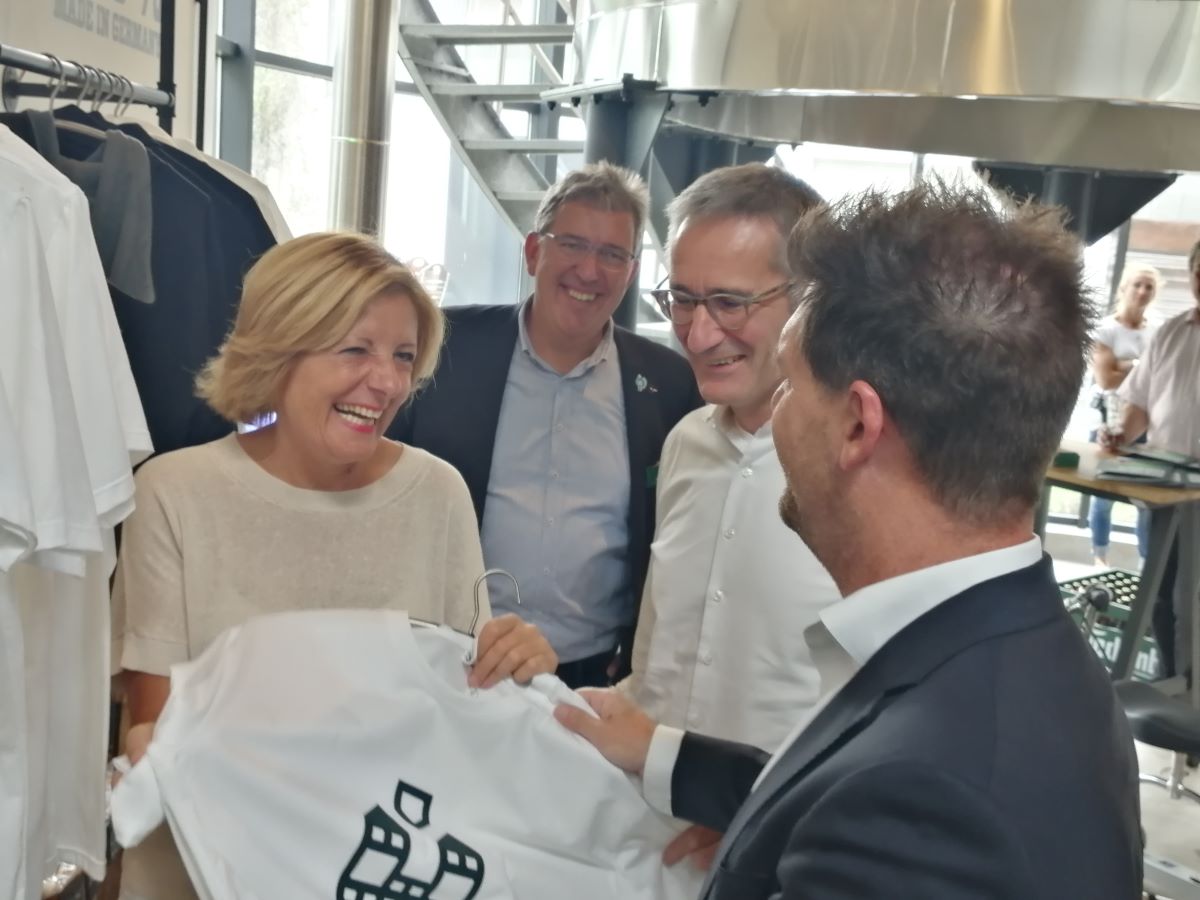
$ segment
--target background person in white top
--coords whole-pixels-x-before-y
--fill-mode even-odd
[[[800,217],[823,201],[810,186],[783,170],[758,163],[710,171],[682,192],[669,208],[670,283],[653,292],[684,349],[707,405],[685,416],[666,439],[658,477],[658,519],[634,645],[631,676],[621,684],[651,716],[668,725],[775,751],[795,722],[819,697],[820,679],[801,638],[823,608],[840,596],[828,572],[779,519],[775,505],[784,488],[784,476],[771,438],[771,399],[782,378],[776,354],[780,333],[793,308],[788,292],[787,239]],[[713,852],[720,835],[704,828],[683,834],[667,853],[668,862],[705,846]],[[703,866],[706,854],[697,852],[692,860]]]
[[[1125,403],[1120,427],[1109,433],[1106,443],[1114,449],[1145,436],[1150,446],[1200,458],[1200,241],[1189,252],[1188,265],[1196,307],[1164,322],[1154,334],[1140,363],[1121,387],[1120,394]],[[1154,633],[1160,649],[1164,678],[1181,673],[1190,657],[1190,601],[1182,607],[1177,606],[1174,591],[1180,549],[1177,540],[1168,558],[1152,619]],[[1198,548],[1189,548],[1188,552],[1195,553]]]
[[[1145,318],[1145,311],[1156,295],[1160,284],[1160,275],[1155,267],[1140,265],[1129,267],[1124,271],[1118,287],[1116,312],[1102,321],[1096,330],[1091,366],[1095,392],[1092,405],[1100,411],[1102,426],[1116,427],[1120,421],[1121,403],[1117,391],[1144,352],[1151,330]],[[1091,500],[1089,522],[1092,534],[1093,555],[1098,565],[1105,566],[1111,531],[1112,500],[1096,497]],[[1139,556],[1144,560],[1147,552],[1149,519],[1146,510],[1139,508],[1137,530]]]
[[[198,391],[218,413],[233,422],[257,421],[273,411],[277,420],[266,428],[165,454],[145,464],[136,476],[136,509],[126,524],[114,591],[115,656],[124,672],[132,728],[125,744],[135,762],[168,698],[170,666],[199,656],[220,633],[258,614],[305,609],[401,609],[418,618],[466,630],[474,624],[473,584],[484,566],[468,490],[453,468],[427,453],[382,437],[396,412],[435,368],[443,333],[442,314],[409,270],[367,236],[348,234],[308,234],[270,249],[247,275],[233,331],[198,379]],[[489,687],[510,675],[524,681],[555,670],[558,659],[538,629],[509,614],[486,622],[479,634],[479,657],[470,675],[471,687]],[[161,828],[123,859],[121,896],[130,900],[184,900],[195,895],[167,830]]]

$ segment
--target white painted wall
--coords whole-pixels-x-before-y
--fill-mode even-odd
[[[0,0],[0,42],[32,51],[47,53],[110,71],[153,87],[158,83],[161,0]],[[188,138],[193,137],[195,123],[196,29],[199,8],[195,0],[176,0],[176,73],[177,91],[175,133]],[[144,107],[131,106],[129,115],[155,121],[154,111]],[[45,104],[45,100],[23,99],[21,107]],[[41,79],[28,74],[27,79]]]

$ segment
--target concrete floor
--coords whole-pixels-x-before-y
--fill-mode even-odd
[[[1200,874],[1200,804],[1184,797],[1172,801],[1165,789],[1151,785],[1142,785],[1141,792],[1143,825],[1146,831],[1148,851]],[[1089,532],[1085,529],[1051,525],[1044,544],[1054,560],[1056,578],[1061,581],[1083,576],[1098,570],[1092,564]],[[1136,571],[1140,565],[1133,536],[1114,534],[1109,550],[1109,566]],[[1172,756],[1166,751],[1140,744],[1137,748],[1141,771],[1166,777],[1171,768]],[[1200,773],[1190,770],[1184,783],[1200,793]]]
[[[1141,792],[1143,826],[1147,834],[1147,850],[1169,860],[1200,874],[1200,804],[1185,797],[1171,800],[1167,790],[1153,785],[1142,785]],[[1167,777],[1171,768],[1172,755],[1160,749],[1138,744],[1138,753],[1141,771]],[[1200,791],[1200,774],[1190,770],[1184,782],[1193,790]]]

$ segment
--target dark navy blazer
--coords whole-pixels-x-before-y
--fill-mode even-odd
[[[1035,565],[978,585],[927,612],[886,644],[828,704],[750,795],[766,756],[751,748],[687,734],[671,782],[675,814],[727,832],[702,895],[706,900],[872,900],[876,898],[926,900],[1135,900],[1141,896],[1142,854],[1136,760],[1131,735],[1106,673],[1065,611],[1047,556]]]

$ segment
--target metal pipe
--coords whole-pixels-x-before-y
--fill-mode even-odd
[[[541,71],[549,80],[548,84],[561,86],[566,84],[562,74],[561,66],[556,66],[554,62],[538,44],[529,44],[533,60]],[[504,25],[508,24],[511,17],[511,24],[519,26],[525,24],[512,4],[510,0],[504,0]],[[503,81],[506,45],[501,45],[501,53],[500,80]],[[539,20],[538,24],[547,24]],[[566,24],[564,20],[558,24]],[[556,48],[561,52],[561,47]]]
[[[591,98],[591,108],[586,116],[587,126],[584,155],[586,163],[605,161],[620,165],[628,165],[628,133],[630,125],[631,104],[615,96]],[[634,277],[612,318],[617,324],[630,330],[636,330],[640,297],[639,277]],[[632,251],[640,260],[643,236],[640,232],[635,237],[635,244]]]
[[[0,65],[7,66],[52,78],[61,78],[63,83],[82,87],[93,82],[94,76],[89,76],[78,63],[65,60],[58,61],[48,55],[29,51],[9,45],[0,44]],[[132,102],[155,107],[172,106],[174,101],[172,94],[143,84],[132,83]],[[18,96],[36,93],[29,87],[12,86],[11,93]]]
[[[209,5],[208,0],[198,0],[198,57],[195,126],[195,144],[200,150],[204,149],[207,92],[206,85],[207,78]]]
[[[382,232],[386,191],[386,177],[397,50],[398,8],[396,0],[344,0],[340,20],[342,29],[334,64],[334,116],[332,166],[331,219],[335,228],[377,234]]]
[[[1115,311],[1117,303],[1117,293],[1127,260],[1131,228],[1131,219],[1127,219],[1117,230],[1117,246],[1115,251],[1112,275],[1108,299],[1105,309],[1105,314],[1110,314]]]
[[[176,93],[175,70],[176,6],[175,0],[162,0],[161,9],[160,48],[160,72],[158,88],[169,96],[174,97]],[[159,126],[168,133],[173,132],[174,102],[158,108]]]

